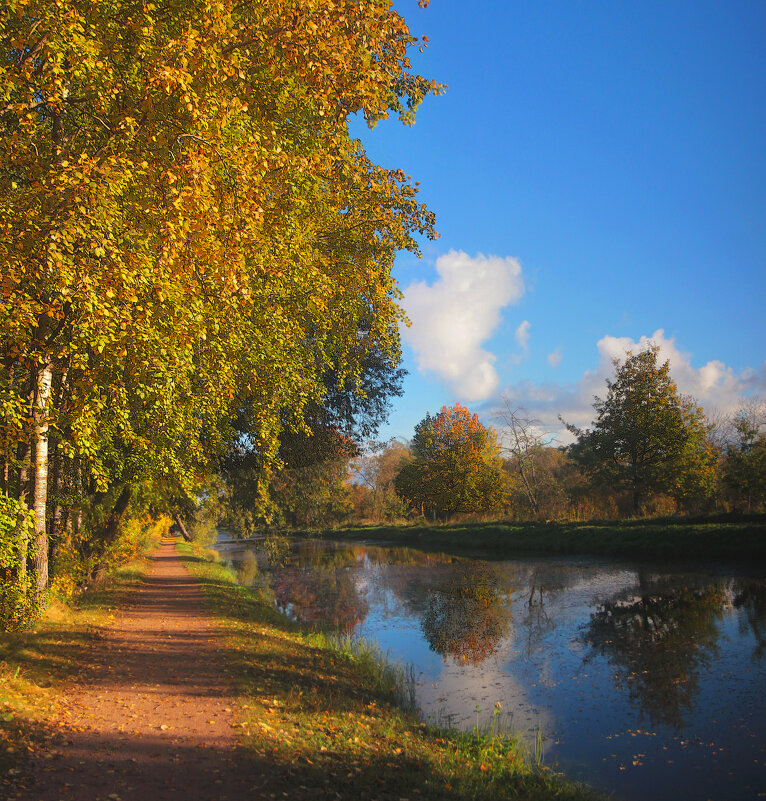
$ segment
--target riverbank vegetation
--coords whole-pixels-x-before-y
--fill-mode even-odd
[[[292,496],[276,496],[273,522],[289,529],[367,524],[458,523],[467,521],[584,523],[589,520],[618,521],[673,517],[675,523],[702,516],[766,513],[766,402],[753,397],[730,415],[709,419],[692,398],[680,395],[671,377],[669,363],[659,364],[657,347],[651,346],[616,363],[614,380],[608,380],[606,397],[595,399],[593,429],[582,429],[569,425],[572,443],[562,447],[509,398],[496,414],[497,429],[481,424],[477,416],[458,404],[421,420],[410,443],[395,441],[371,448],[357,457],[316,458],[308,473],[285,466],[284,475],[291,477]],[[248,533],[232,511],[240,499],[224,493],[222,514],[231,529]]]
[[[617,521],[559,522],[462,522],[437,525],[418,523],[392,525],[378,524],[291,531],[294,536],[359,541],[371,541],[425,549],[464,553],[474,551],[506,557],[517,555],[582,555],[639,558],[651,560],[721,560],[766,562],[766,514],[734,517],[680,518],[675,517]]]
[[[598,796],[544,769],[535,755],[535,742],[527,744],[497,730],[464,733],[425,725],[416,718],[412,709],[412,688],[406,671],[391,665],[374,648],[298,626],[277,612],[267,590],[238,587],[229,569],[211,560],[195,545],[181,545],[189,570],[202,583],[211,612],[227,631],[229,650],[234,656],[241,689],[243,748],[269,760],[272,772],[269,790],[299,798],[304,787],[314,798],[322,785],[340,798],[525,799],[584,799]]]

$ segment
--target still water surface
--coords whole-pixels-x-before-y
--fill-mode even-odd
[[[468,729],[488,723],[498,702],[506,724],[529,739],[542,730],[546,764],[628,801],[692,799],[719,801],[766,798],[766,578],[762,570],[710,567],[679,567],[587,558],[534,558],[494,561],[395,548],[313,542],[297,543],[279,559],[268,560],[252,543],[219,541],[218,549],[237,569],[241,582],[268,581],[278,607],[300,621],[329,625],[375,641],[394,660],[413,664],[423,718]]]

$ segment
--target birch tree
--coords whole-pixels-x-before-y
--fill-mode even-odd
[[[39,594],[46,587],[49,455],[55,450],[84,487],[119,501],[138,477],[151,477],[188,494],[231,436],[227,423],[243,408],[250,410],[249,431],[261,454],[264,472],[274,460],[284,419],[323,395],[322,377],[331,366],[345,382],[354,382],[365,352],[375,348],[394,363],[399,357],[397,288],[389,272],[397,249],[417,250],[416,235],[434,236],[432,215],[417,200],[415,186],[404,172],[375,165],[348,132],[348,117],[360,114],[371,126],[393,112],[409,125],[421,100],[439,86],[411,72],[407,51],[422,45],[384,0],[269,0],[263,3],[54,0],[9,0],[0,12],[0,260],[2,271],[0,322],[3,472],[6,491],[31,498],[36,518],[35,561]],[[364,336],[359,335],[358,320],[368,321]]]

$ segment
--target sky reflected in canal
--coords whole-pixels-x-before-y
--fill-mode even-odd
[[[254,560],[251,543],[222,543],[219,550],[235,565],[242,583],[260,582],[269,586],[279,609],[305,623],[329,626],[374,640],[395,660],[413,664],[423,718],[464,728],[487,724],[499,702],[505,724],[531,741],[539,729],[544,735],[545,763],[624,799],[702,799],[733,801],[766,797],[766,580],[760,571],[676,567],[580,558],[548,558],[488,561],[395,548],[302,542],[271,564],[264,553]]]

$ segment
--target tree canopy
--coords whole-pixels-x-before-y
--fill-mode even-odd
[[[680,458],[688,441],[691,421],[697,419],[687,411],[670,374],[669,362],[658,365],[658,346],[652,346],[636,354],[628,353],[624,362],[615,359],[615,380],[607,379],[607,396],[603,399],[596,397],[594,404],[596,418],[593,430],[583,431],[570,427],[579,437],[573,452],[601,480],[631,490],[634,510],[638,512],[642,501],[650,491],[668,489],[670,485],[670,466]]]
[[[440,87],[411,72],[407,51],[421,44],[386,0],[272,0],[256,4],[67,0],[10,0],[0,12],[0,262],[2,266],[0,429],[5,490],[30,499],[35,510],[38,590],[46,585],[48,535],[59,513],[47,506],[49,476],[60,496],[99,493],[115,502],[125,489],[148,477],[168,495],[190,495],[231,439],[230,421],[247,409],[246,428],[261,457],[264,491],[286,420],[302,424],[306,404],[321,402],[330,371],[340,387],[356,387],[369,354],[395,365],[399,358],[397,288],[389,272],[397,249],[417,250],[415,235],[434,236],[433,217],[416,198],[417,189],[405,173],[373,164],[348,130],[348,117],[359,115],[372,125],[392,112],[409,124],[422,98]]]
[[[728,489],[736,506],[748,512],[766,504],[766,403],[756,398],[744,404],[730,420],[728,441],[726,445],[723,462],[723,482]]]
[[[452,407],[445,407],[435,416],[428,415],[417,424],[411,446],[414,462],[404,466],[395,479],[396,492],[414,507],[444,515],[460,512],[480,512],[497,508],[503,499],[503,477],[499,455],[499,447],[493,430],[482,425],[478,416],[459,404]]]

